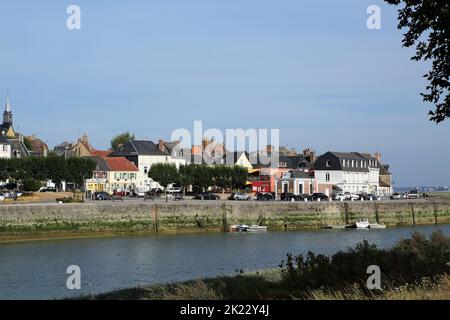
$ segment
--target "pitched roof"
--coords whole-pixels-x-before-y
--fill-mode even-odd
[[[22,141],[16,138],[14,139],[8,139],[8,140],[11,145],[12,156],[14,157],[18,157],[18,153],[20,153],[20,157],[29,157],[30,155],[29,151],[28,150]]]
[[[107,156],[113,151],[111,150],[94,150],[96,149],[92,150],[91,152],[93,155],[94,156],[106,157]]]
[[[109,169],[109,171],[138,171],[138,169],[134,163],[130,161],[123,157],[103,157],[102,159],[105,161]]]
[[[10,144],[6,137],[4,137],[0,132],[0,144],[6,145],[4,144]]]
[[[138,140],[134,140],[126,143],[118,149],[110,153],[110,157],[140,155],[161,156],[167,156],[171,154],[161,151],[157,145],[151,141]]]
[[[317,170],[329,170],[327,171],[341,170],[355,172],[369,172],[369,168],[367,166],[363,167],[359,166],[349,166],[343,167],[343,160],[363,161],[367,163],[367,159],[357,153],[353,152],[328,152],[318,157],[318,158],[314,164],[314,169]]]

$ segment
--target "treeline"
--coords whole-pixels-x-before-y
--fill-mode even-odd
[[[236,189],[244,188],[248,177],[248,171],[246,168],[239,166],[234,166],[220,165],[212,166],[197,164],[181,165],[178,170],[174,164],[160,163],[152,166],[149,171],[148,176],[159,183],[166,188],[170,184],[177,184],[184,187],[193,186],[204,190],[210,187],[214,187]]]
[[[81,158],[77,157],[67,158],[60,156],[52,155],[48,157],[34,157],[18,159],[0,159],[0,181],[4,181],[9,180],[17,183],[18,182],[27,187],[33,189],[38,185],[36,181],[52,180],[56,185],[60,185],[62,181],[74,183],[78,186],[82,186],[85,178],[90,178],[96,166],[95,161],[89,158]]]

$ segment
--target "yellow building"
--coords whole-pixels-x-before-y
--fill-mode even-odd
[[[103,191],[112,194],[117,192],[130,191],[136,187],[138,173],[138,169],[135,164],[123,157],[95,157],[97,164],[96,170],[93,173],[93,178],[86,180],[86,190],[89,192],[96,192]]]

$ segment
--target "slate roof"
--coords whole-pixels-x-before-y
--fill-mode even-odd
[[[17,151],[19,151],[21,155],[21,157],[28,157],[31,155],[22,141],[18,139],[8,139],[9,142],[11,146],[11,149],[12,157],[17,157]]]
[[[336,171],[340,170],[354,172],[369,172],[369,167],[353,166],[355,167],[348,166],[344,167],[342,160],[359,161],[357,162],[363,161],[367,163],[367,159],[359,154],[354,152],[328,152],[320,156],[319,156],[314,164],[314,169],[319,170]],[[327,161],[329,165],[327,167]]]
[[[292,170],[291,173],[293,178],[297,178],[308,179],[313,178],[309,173],[301,170]]]
[[[0,144],[4,144],[2,145],[8,144],[8,145],[10,144],[7,138],[0,133]]]
[[[170,154],[160,150],[157,144],[156,144],[151,141],[138,140],[134,140],[128,142],[123,145],[117,150],[110,153],[109,156],[113,157],[124,156],[135,156],[139,155],[154,156],[169,156]]]

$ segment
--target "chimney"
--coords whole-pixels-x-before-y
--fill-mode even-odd
[[[164,142],[164,141],[160,139],[158,143],[158,146],[159,150],[163,151],[163,152],[165,151]]]
[[[377,160],[380,164],[381,162],[381,153],[380,152],[376,152],[374,155],[374,156]]]

